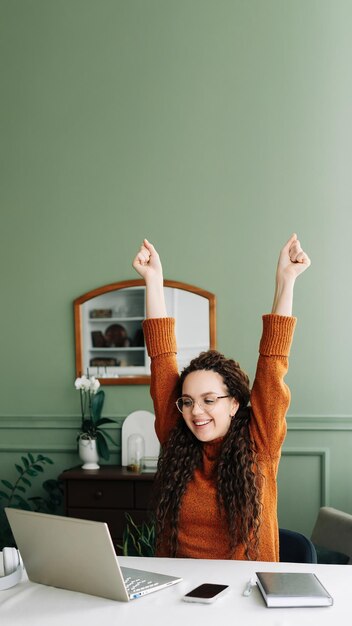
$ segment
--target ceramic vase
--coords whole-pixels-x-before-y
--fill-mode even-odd
[[[97,448],[97,443],[96,439],[79,438],[79,454],[80,458],[83,462],[82,469],[89,470],[95,470],[100,468],[98,463],[99,459]]]

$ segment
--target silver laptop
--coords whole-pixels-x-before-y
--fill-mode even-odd
[[[120,567],[115,552],[107,524],[103,522],[98,522],[9,508],[5,508],[6,513],[29,579],[34,582],[120,601],[128,601],[180,582],[181,578],[135,569]]]

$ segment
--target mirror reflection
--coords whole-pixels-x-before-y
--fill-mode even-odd
[[[79,376],[83,373],[96,376],[102,384],[148,384],[150,380],[150,361],[146,351],[142,328],[142,323],[145,318],[145,289],[143,281],[131,280],[102,287],[82,295],[74,301],[76,352],[76,375]],[[180,371],[195,356],[204,350],[215,349],[216,345],[215,332],[215,295],[194,286],[179,282],[164,280],[166,304],[170,317],[175,317],[178,352],[177,358]]]

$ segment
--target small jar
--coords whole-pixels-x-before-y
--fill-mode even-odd
[[[142,468],[142,460],[145,455],[145,446],[144,439],[142,435],[136,433],[129,436],[127,442],[127,469],[134,472],[140,472]]]

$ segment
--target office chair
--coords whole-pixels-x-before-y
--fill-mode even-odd
[[[321,507],[311,536],[311,540],[314,544],[316,548],[319,563],[325,563],[348,564],[352,565],[352,514],[347,513],[331,507]]]
[[[315,548],[312,542],[302,534],[297,532],[285,529],[279,528],[279,556],[280,562],[316,563],[317,563],[317,556]]]

